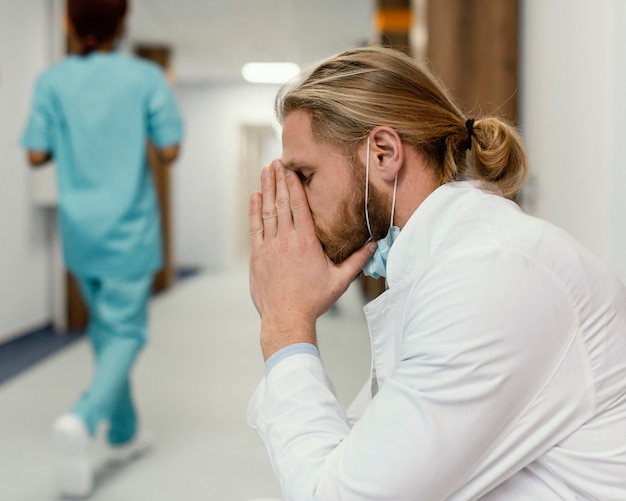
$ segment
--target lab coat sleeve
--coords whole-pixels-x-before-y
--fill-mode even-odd
[[[476,499],[509,478],[581,425],[592,414],[583,377],[586,370],[577,354],[574,320],[568,300],[560,284],[547,271],[519,256],[499,251],[460,256],[434,264],[401,299],[404,310],[383,320],[398,338],[395,367],[388,376],[380,373],[379,390],[361,418],[350,428],[345,413],[329,389],[322,363],[312,357],[292,357],[277,364],[256,392],[250,406],[249,420],[256,427],[267,448],[286,500],[405,500]],[[569,390],[556,393],[546,401],[537,398],[551,383]],[[552,381],[570,374],[572,381]]]
[[[334,393],[332,384],[327,377],[320,358],[311,354],[296,354],[282,360],[275,366],[260,383],[254,394],[248,410],[248,423],[256,428],[264,443],[281,443],[281,447],[269,449],[270,460],[278,476],[284,494],[291,491],[290,483],[296,478],[308,485],[302,485],[302,492],[312,492],[320,469],[328,457],[341,442],[349,431],[346,416]],[[289,425],[287,420],[307,424],[308,431],[303,436],[301,428]],[[283,385],[285,379],[290,379],[293,384]],[[311,406],[309,399],[315,399],[316,405]],[[315,439],[321,435],[323,440]]]

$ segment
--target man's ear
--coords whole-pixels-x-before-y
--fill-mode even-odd
[[[376,126],[370,134],[370,162],[379,172],[383,180],[390,182],[394,181],[398,174],[404,162],[404,149],[400,138],[398,134],[393,128],[386,126]]]

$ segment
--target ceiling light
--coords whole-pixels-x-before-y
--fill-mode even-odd
[[[255,62],[244,64],[242,68],[242,74],[245,80],[251,83],[284,83],[296,76],[300,73],[300,67],[294,63],[267,63]]]

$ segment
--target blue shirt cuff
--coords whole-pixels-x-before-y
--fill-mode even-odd
[[[267,360],[265,364],[265,375],[267,376],[272,368],[277,364],[284,359],[296,354],[310,354],[320,358],[319,350],[316,346],[310,343],[295,343],[285,347],[271,355]]]

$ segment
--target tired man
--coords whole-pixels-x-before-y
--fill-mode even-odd
[[[298,84],[284,90],[277,99],[278,116],[283,125],[283,156],[261,172],[261,192],[251,194],[249,214],[252,249],[250,267],[251,295],[262,319],[260,336],[266,373],[250,404],[248,418],[264,442],[286,500],[501,500],[626,499],[626,288],[608,268],[572,237],[545,221],[526,215],[514,201],[527,174],[525,147],[513,127],[494,117],[466,118],[436,80],[410,58],[396,51],[370,47],[343,52],[318,66]],[[359,419],[351,422],[332,391],[316,346],[315,323],[360,272],[387,278],[388,290],[364,307],[372,345],[372,372]]]

